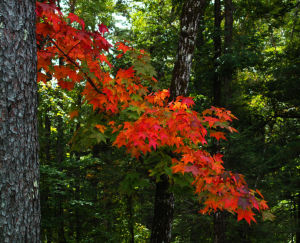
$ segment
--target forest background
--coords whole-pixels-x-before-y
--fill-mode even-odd
[[[300,156],[300,34],[299,1],[270,0],[220,1],[205,1],[201,12],[188,94],[196,100],[196,110],[200,112],[213,105],[216,92],[220,92],[220,103],[239,118],[233,125],[240,133],[229,134],[227,141],[220,142],[220,148],[224,154],[226,168],[244,174],[250,188],[259,188],[268,202],[272,215],[264,215],[272,220],[263,221],[261,215],[256,217],[258,223],[249,225],[228,213],[224,215],[221,229],[227,241],[240,242],[300,242]],[[42,226],[41,230],[43,242],[133,242],[148,242],[150,238],[153,214],[155,191],[155,179],[148,174],[170,173],[163,162],[154,157],[148,160],[154,171],[149,172],[127,155],[104,143],[105,137],[84,131],[78,145],[71,147],[75,132],[84,129],[87,123],[93,123],[94,116],[90,116],[91,107],[83,103],[78,91],[61,90],[53,81],[39,85],[39,131],[41,174],[40,189],[41,196]],[[64,13],[73,12],[85,20],[86,28],[95,29],[98,24],[104,23],[110,32],[106,37],[112,42],[126,40],[136,48],[150,52],[153,69],[149,66],[149,71],[154,72],[160,89],[169,88],[177,52],[181,13],[184,1],[176,0],[111,1],[107,0],[62,0],[58,2]],[[216,231],[216,220],[215,216],[198,214],[199,202],[188,182],[179,177],[171,189],[175,196],[175,209],[172,233],[172,242],[214,242]],[[225,24],[225,18],[232,19],[232,24]],[[75,109],[80,110],[80,116],[72,114]],[[120,24],[120,19],[125,20],[125,24]]]

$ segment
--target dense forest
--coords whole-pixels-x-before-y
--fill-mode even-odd
[[[41,241],[62,243],[83,242],[172,242],[176,243],[209,242],[219,243],[228,242],[288,242],[300,243],[300,17],[300,0],[139,0],[55,0],[65,19],[69,16],[68,24],[75,28],[93,31],[99,28],[103,51],[101,70],[112,70],[106,78],[119,76],[118,70],[133,67],[143,80],[142,84],[148,87],[151,94],[169,89],[170,93],[165,102],[177,104],[178,97],[193,97],[193,110],[200,114],[212,112],[209,107],[222,107],[234,114],[224,122],[220,116],[213,116],[208,120],[210,134],[205,149],[211,154],[222,154],[224,167],[231,173],[223,171],[222,178],[233,177],[238,181],[246,181],[249,187],[258,192],[258,197],[267,202],[269,208],[239,198],[236,206],[245,209],[251,206],[256,208],[255,221],[251,216],[236,216],[229,202],[217,210],[198,212],[205,206],[201,198],[209,197],[210,190],[198,193],[192,185],[194,169],[182,171],[173,164],[173,160],[181,160],[174,151],[146,138],[150,150],[140,153],[134,150],[135,142],[130,148],[116,139],[117,126],[112,134],[106,123],[114,108],[110,106],[104,113],[94,104],[85,88],[87,84],[93,86],[92,80],[99,78],[84,61],[72,63],[70,59],[71,50],[80,49],[80,45],[71,48],[55,46],[64,41],[58,35],[55,43],[46,35],[38,38],[37,49],[41,52],[42,48],[57,48],[63,55],[56,55],[51,67],[44,72],[41,68],[44,63],[37,65],[43,82],[38,82],[38,130],[40,173]],[[138,121],[145,109],[137,106],[129,106],[112,119],[115,124]],[[70,86],[69,81],[81,72],[82,81]],[[200,125],[192,120],[187,131],[194,132]],[[136,93],[130,98],[139,103],[144,96]],[[210,131],[215,125],[228,130],[228,132]],[[189,106],[192,99],[182,98],[181,105]],[[143,126],[134,122],[132,135]],[[37,25],[48,21],[39,17]],[[67,76],[62,76],[67,69],[73,70]],[[168,110],[164,110],[157,119],[162,118]],[[183,143],[192,138],[187,134]],[[155,113],[149,113],[148,117],[155,117]],[[158,131],[154,126],[147,129]],[[82,34],[82,42],[87,38]],[[79,71],[74,71],[80,63]],[[0,13],[0,31],[2,26]],[[135,79],[126,73],[129,78]]]

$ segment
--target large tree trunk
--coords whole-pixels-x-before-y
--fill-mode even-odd
[[[177,54],[177,56],[173,72],[170,90],[170,100],[174,100],[178,96],[187,94],[188,86],[192,63],[192,58],[195,46],[195,42],[201,13],[200,9],[204,4],[205,0],[186,0],[182,10],[181,21],[181,29]],[[151,240],[152,243],[167,243],[171,242],[171,233],[174,209],[174,196],[172,192],[170,192],[170,183],[167,175],[163,175],[158,183],[156,183],[156,190],[154,210],[154,216],[152,225]]]
[[[40,215],[39,192],[39,174],[38,151],[37,126],[37,114],[36,53],[35,20],[35,0],[1,0],[0,3],[0,193],[1,197],[0,210],[0,242],[7,243],[40,242]]]

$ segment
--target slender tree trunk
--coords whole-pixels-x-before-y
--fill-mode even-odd
[[[232,51],[232,43],[233,23],[233,7],[232,0],[225,0],[225,26],[224,47],[224,54],[231,55]],[[225,71],[223,75],[224,79],[224,107],[225,105],[227,109],[228,108],[231,96],[232,96],[231,84],[234,70],[234,68],[231,61],[231,57],[226,59],[230,61],[224,64],[226,65]]]
[[[205,30],[206,25],[205,24],[204,20],[205,12],[208,5],[206,0],[205,2],[204,0],[203,5],[200,10],[200,16],[199,25],[196,42],[195,61],[196,59],[198,64],[194,71],[195,73],[195,88],[200,91],[202,88],[202,79],[203,69],[201,66],[201,59],[202,61],[204,55],[203,54],[202,52],[205,41],[205,37],[203,33]]]
[[[46,110],[45,119],[45,134],[46,138],[48,138],[45,145],[45,160],[47,165],[50,165],[51,161],[51,154],[50,150],[51,146],[51,138],[50,140],[51,134],[51,121],[49,116],[48,113],[51,110],[49,109]],[[41,207],[42,213],[43,211],[43,207],[44,205],[46,209],[45,209],[48,215],[51,215],[51,213],[52,209],[49,202],[49,198],[50,190],[48,186],[47,186],[44,191],[45,192],[41,191],[41,203],[42,201]],[[46,228],[47,243],[51,243],[53,241],[52,232],[52,227],[50,226]],[[40,156],[42,157],[41,153]]]
[[[214,214],[214,243],[222,243],[226,242],[226,234],[225,236],[226,229],[225,220],[225,216],[224,212],[220,211]]]
[[[0,242],[6,243],[17,242],[40,242],[40,215],[39,192],[39,174],[38,151],[37,126],[37,114],[36,53],[35,20],[35,1],[31,0],[24,0],[20,1],[12,0],[1,0],[0,3],[0,198]]]
[[[128,214],[129,218],[128,221],[130,237],[130,241],[128,242],[133,243],[134,243],[135,239],[134,241],[134,227],[133,210],[133,200],[132,195],[128,195],[130,196],[127,196],[127,200]]]
[[[192,59],[195,46],[195,42],[200,18],[200,9],[204,4],[205,0],[186,0],[183,7],[181,18],[181,30],[180,34],[176,60],[172,76],[170,91],[170,100],[174,100],[178,96],[187,94],[188,86],[192,63]],[[171,232],[173,220],[174,206],[174,196],[172,192],[170,192],[170,183],[167,175],[162,175],[159,182],[156,185],[156,189],[154,211],[154,216],[152,224],[151,243],[167,243],[171,242]]]
[[[215,0],[214,7],[214,36],[213,40],[214,42],[214,70],[213,91],[213,102],[215,106],[221,106],[221,80],[220,75],[218,71],[219,67],[219,64],[218,60],[221,56],[221,19],[222,21],[221,12],[221,5],[220,0]]]
[[[159,182],[156,185],[156,189],[154,209],[154,216],[152,224],[151,243],[163,243],[161,242],[167,243],[171,242],[171,233],[173,220],[174,208],[174,197],[173,193],[169,191],[170,187],[169,177],[166,175],[162,175]]]
[[[56,152],[57,156],[56,159],[59,166],[60,171],[64,170],[63,169],[62,165],[61,165],[64,159],[64,145],[65,147],[63,140],[64,135],[63,130],[63,121],[61,116],[57,116],[58,123],[57,126],[57,137]],[[58,213],[60,220],[58,224],[58,231],[59,243],[65,243],[66,241],[64,229],[65,226],[64,221],[64,213],[63,202],[64,200],[63,195],[58,195]],[[57,105],[62,106],[62,103]]]
[[[297,226],[296,239],[296,243],[300,243],[300,194],[299,192],[296,201],[297,199],[297,206],[296,211],[297,209],[296,214],[297,220],[296,222]]]
[[[170,89],[170,99],[173,100],[178,96],[187,94],[188,86],[190,78],[190,74],[192,65],[192,59],[194,51],[198,27],[200,18],[201,9],[202,5],[204,7],[205,0],[186,0],[182,10],[181,21],[181,29],[175,65],[173,71]]]
[[[222,19],[221,12],[221,4],[220,0],[215,0],[214,5],[214,39],[213,37],[214,45],[214,69],[213,92],[213,104],[216,106],[222,106],[222,81],[221,76],[219,72],[220,65],[219,60],[222,54],[221,28],[221,23]],[[226,242],[226,237],[225,233],[226,229],[225,224],[225,216],[224,212],[216,212],[214,215],[214,243],[222,243]],[[216,143],[214,147],[214,152],[218,152],[220,149],[218,144]]]

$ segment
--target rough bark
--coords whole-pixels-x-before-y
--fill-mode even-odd
[[[40,242],[40,216],[39,193],[39,173],[38,150],[37,127],[37,114],[36,51],[35,22],[35,0],[1,0],[0,3],[0,198],[0,242],[6,243]]]
[[[200,17],[200,10],[206,0],[186,0],[183,7],[181,18],[181,30],[179,40],[176,60],[172,76],[170,91],[170,100],[174,100],[178,96],[187,95],[188,85],[190,78],[192,64],[192,60]],[[156,185],[156,190],[154,210],[154,216],[152,224],[151,241],[153,243],[167,243],[171,242],[171,232],[173,220],[174,206],[174,196],[172,192],[170,192],[170,183],[167,175],[162,175],[159,182]]]
[[[192,65],[192,59],[194,51],[197,33],[200,17],[200,12],[201,6],[204,6],[204,0],[187,0],[184,5],[181,17],[181,30],[180,34],[176,60],[175,65],[173,71],[170,90],[170,99],[173,100],[178,96],[187,94],[188,86],[190,78],[190,74]]]

